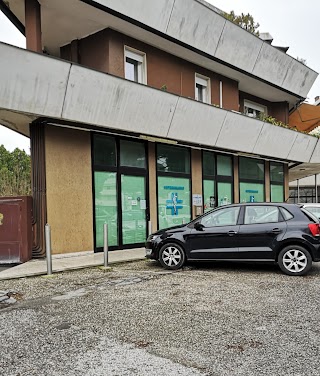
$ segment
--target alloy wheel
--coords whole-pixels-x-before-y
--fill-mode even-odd
[[[173,246],[169,246],[163,251],[162,255],[162,259],[165,265],[169,266],[167,267],[177,266],[181,260],[182,258],[181,250]]]
[[[286,269],[292,273],[298,273],[303,271],[306,267],[308,263],[308,261],[306,255],[301,251],[297,249],[291,249],[286,252],[283,256],[283,264]]]

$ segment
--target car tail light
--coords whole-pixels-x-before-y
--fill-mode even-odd
[[[320,234],[320,225],[315,223],[311,223],[313,224],[309,224],[308,226],[313,236],[319,236]]]

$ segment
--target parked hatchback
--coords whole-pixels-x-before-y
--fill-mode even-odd
[[[310,270],[313,261],[320,261],[320,227],[318,219],[313,214],[294,204],[254,203],[250,204],[237,204],[220,207],[202,215],[188,224],[161,230],[149,236],[146,243],[146,258],[159,260],[162,266],[167,269],[179,269],[188,261],[230,260],[237,261],[277,262],[282,271],[287,274],[298,276],[306,274]]]

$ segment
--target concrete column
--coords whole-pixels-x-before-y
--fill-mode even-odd
[[[42,53],[42,47],[41,24],[41,9],[40,5],[37,0],[25,0],[25,17],[26,49],[37,52]]]
[[[192,195],[194,194],[198,194],[202,195],[203,194],[202,173],[202,157],[201,150],[199,150],[191,149],[191,167],[192,189]],[[197,213],[195,208],[192,204],[192,202],[191,201],[192,209],[192,219],[196,218]]]

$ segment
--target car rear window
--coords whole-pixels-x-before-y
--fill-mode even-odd
[[[315,216],[318,218],[320,218],[320,207],[319,207],[308,206],[304,207],[304,209],[310,212]]]
[[[307,210],[303,208],[301,208],[301,210],[309,220],[313,221],[315,223],[319,223],[319,219],[313,214]]]

